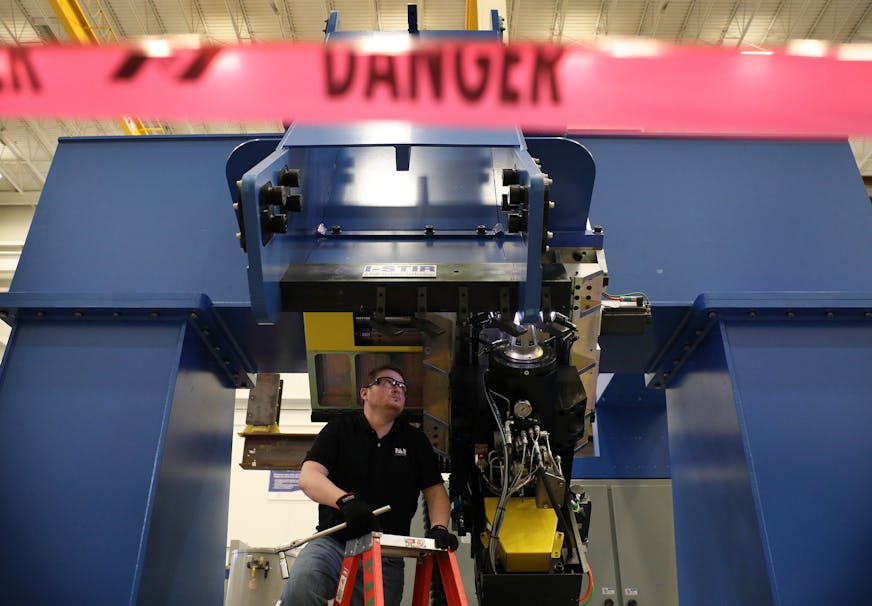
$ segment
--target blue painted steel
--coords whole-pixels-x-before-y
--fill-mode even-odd
[[[457,39],[467,41],[472,40],[491,41],[496,42],[502,40],[502,23],[497,9],[490,11],[491,30],[418,30],[417,15],[417,7],[413,5],[408,5],[407,19],[409,28],[405,31],[339,31],[340,20],[338,11],[330,11],[324,32],[326,41],[354,42],[362,38],[371,39],[389,40],[406,39],[411,37],[429,40],[450,40]]]
[[[489,12],[491,24],[491,30],[500,33],[500,40],[504,39],[503,38],[502,33],[504,29],[502,20],[497,9],[493,9]]]
[[[12,335],[0,373],[0,452],[5,463],[0,470],[0,511],[0,532],[14,548],[2,551],[0,565],[6,572],[0,585],[0,602],[10,604],[34,601],[45,603],[138,604],[220,603],[224,560],[233,399],[233,392],[220,384],[200,343],[183,320],[54,320],[47,318],[19,320]],[[20,564],[45,561],[46,553],[64,554],[47,576],[45,566]]]
[[[667,427],[667,410],[662,392],[658,392],[661,396],[661,404],[631,405],[609,405],[597,409],[597,457],[577,457],[573,460],[572,477],[584,479],[601,478],[669,478],[671,473]]]
[[[826,320],[833,322],[851,320],[872,319],[872,291],[864,293],[739,293],[735,295],[701,294],[678,324],[676,329],[649,365],[650,375],[647,383],[658,388],[668,384],[682,369],[685,362],[693,356],[696,349],[705,339],[709,330],[722,318],[736,318],[760,321],[785,319],[803,325]]]
[[[519,131],[460,132],[416,127],[401,123],[337,127],[291,126],[277,149],[242,175],[242,200],[249,260],[248,271],[252,309],[259,323],[273,323],[281,309],[279,283],[289,265],[307,263],[344,263],[415,262],[457,263],[462,262],[525,263],[527,267],[522,294],[523,314],[534,322],[540,308],[542,228],[544,217],[544,178],[527,152]],[[265,246],[261,235],[259,193],[265,183],[277,184],[279,171],[284,167],[300,169],[303,210],[288,215],[288,233],[275,235]],[[521,182],[530,187],[529,231],[526,235],[504,233],[508,214],[501,209],[503,191],[502,171],[505,167],[521,170]],[[392,148],[409,146],[408,165],[397,166],[397,156]],[[246,154],[245,159],[230,158],[235,167],[250,164],[250,148],[243,146],[235,153]],[[589,160],[589,155],[576,143],[566,143],[577,156]],[[584,217],[580,217],[568,232],[584,234]],[[475,232],[481,224],[492,233],[486,240]],[[424,237],[424,227],[434,226],[434,235]],[[327,234],[334,226],[342,229],[338,235]],[[228,179],[234,184],[233,171],[228,170]],[[541,145],[557,146],[553,140]]]
[[[694,370],[681,377],[678,388],[667,390],[668,404],[669,444],[672,473],[674,518],[679,595],[682,604],[756,605],[771,606],[776,603],[767,579],[765,559],[744,450],[725,352],[717,329],[710,334],[691,362]],[[778,440],[786,460],[805,447],[800,435],[788,435]],[[812,478],[790,490],[797,506],[804,501],[800,494]],[[816,523],[826,526],[826,518],[816,513],[807,520],[809,528]],[[803,587],[812,588],[814,576],[796,578]],[[811,560],[813,548],[810,542],[805,550]],[[795,407],[794,402],[783,416],[789,416]]]
[[[869,236],[872,223],[868,197],[847,142],[807,142],[585,137],[577,139],[592,153],[598,169],[589,219],[605,229],[611,293],[644,290],[656,305],[689,305],[703,292],[724,293],[790,291],[805,292],[866,291],[872,283],[872,240]],[[561,166],[554,174],[562,174],[571,167]],[[837,245],[830,239],[838,234]]]
[[[872,212],[848,144],[844,142],[812,142],[692,140],[648,138],[578,138],[594,156],[598,170],[590,213],[591,222],[602,225],[610,243],[607,249],[611,293],[644,290],[654,303],[654,324],[648,334],[638,338],[610,337],[602,339],[602,371],[647,372],[677,328],[677,323],[700,293],[797,292],[866,292],[872,282],[872,237]],[[548,168],[554,175],[563,174],[572,167],[563,165]],[[831,234],[838,234],[838,244],[827,243]]]
[[[550,197],[554,204],[554,208],[547,211],[548,227],[554,234],[554,239],[548,243],[553,247],[564,246],[588,246],[594,248],[602,248],[603,238],[601,234],[594,234],[586,229],[586,222],[589,212],[596,173],[594,161],[589,151],[577,141],[560,137],[529,137],[525,140],[529,154],[540,161],[542,171],[551,176]]]
[[[526,261],[526,279],[519,287],[520,323],[524,324],[529,323],[534,324],[540,321],[541,300],[542,292],[542,268],[541,259],[544,248],[543,236],[546,200],[544,178],[531,158],[526,155],[521,159],[523,172],[522,181],[528,188],[527,223],[526,236],[527,240]]]
[[[596,405],[596,456],[577,458],[573,461],[572,478],[670,478],[670,469],[667,429],[666,397],[663,390],[645,389],[642,375],[615,374],[609,381]]]
[[[865,565],[872,529],[867,506],[872,496],[868,465],[872,457],[870,398],[872,391],[872,320],[841,321],[826,319],[806,322],[753,318],[719,321],[673,386],[667,390],[680,593],[682,602],[727,604],[810,604],[839,595],[849,600],[866,593]]]
[[[235,136],[61,139],[55,155],[10,291],[53,294],[61,305],[68,294],[102,294],[207,293],[216,305],[248,307],[249,295],[244,273],[245,258],[232,234],[238,231],[224,183],[215,175],[223,175],[228,156],[235,147],[252,136]]]
[[[292,125],[282,138],[279,147],[371,147],[378,146],[411,145],[418,147],[470,147],[483,148],[500,147],[521,148],[525,147],[525,140],[519,129],[457,129],[428,127],[409,122],[395,121],[375,121],[338,126]]]
[[[646,389],[643,375],[614,374],[611,378],[603,392],[597,400],[596,405],[599,412],[603,407],[622,406],[641,406],[664,407],[666,402],[664,392],[656,389]]]
[[[226,387],[232,388],[239,387],[249,388],[254,386],[247,373],[255,371],[255,363],[248,350],[240,345],[236,338],[245,331],[233,332],[206,295],[65,295],[61,304],[55,297],[43,294],[11,293],[0,296],[0,316],[14,324],[23,320],[40,319],[46,322],[66,321],[72,318],[82,321],[100,321],[108,319],[120,324],[127,322],[177,320],[186,321],[201,340],[205,353],[213,362],[211,370],[220,376]],[[233,327],[247,329],[251,324],[250,311],[234,315],[242,324]]]

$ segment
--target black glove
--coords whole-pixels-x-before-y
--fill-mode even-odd
[[[436,547],[440,549],[448,549],[452,551],[456,551],[458,547],[459,543],[457,536],[448,531],[446,527],[442,525],[437,525],[430,528],[425,535],[428,538],[434,539]]]
[[[347,526],[347,534],[351,537],[357,537],[380,529],[379,525],[373,513],[373,507],[352,493],[347,493],[337,500],[337,504]]]

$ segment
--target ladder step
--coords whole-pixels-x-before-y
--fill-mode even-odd
[[[394,557],[407,557],[416,558],[426,553],[439,552],[445,551],[437,548],[434,539],[398,535],[382,534],[380,538],[381,550],[383,556]]]

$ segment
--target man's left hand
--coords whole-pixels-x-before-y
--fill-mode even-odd
[[[448,531],[446,527],[442,525],[437,525],[430,528],[425,535],[428,538],[434,539],[436,547],[440,549],[448,549],[452,551],[456,551],[458,547],[459,543],[457,536]]]

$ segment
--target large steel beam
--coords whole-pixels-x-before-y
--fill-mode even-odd
[[[17,546],[0,554],[0,565],[6,570],[19,567],[0,584],[0,602],[10,604],[33,600],[43,603],[74,601],[95,604],[170,604],[217,603],[221,602],[228,498],[234,396],[211,370],[212,360],[184,316],[173,318],[91,318],[86,315],[45,313],[19,317],[7,348],[0,378],[0,455],[3,459],[0,532]],[[20,562],[37,562],[55,552],[66,554],[47,584],[40,566],[20,566]]]
[[[817,320],[736,316],[722,319],[687,365],[687,371],[667,390],[669,435],[672,471],[680,603],[709,604],[715,595],[723,606],[790,604],[804,604],[835,589],[839,596],[863,595],[866,590],[865,568],[872,531],[867,505],[872,497],[868,463],[872,458],[872,420],[868,408],[872,384],[872,320],[842,320],[819,315]]]

